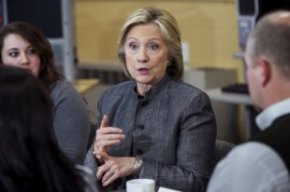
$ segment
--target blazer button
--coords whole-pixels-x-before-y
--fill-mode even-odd
[[[143,154],[143,150],[141,149],[137,149],[136,151],[137,155],[142,155]]]
[[[141,106],[146,106],[148,103],[149,102],[145,100],[144,101],[143,100],[141,104],[143,105]]]
[[[139,130],[144,130],[144,125],[143,124],[139,124],[138,127]]]

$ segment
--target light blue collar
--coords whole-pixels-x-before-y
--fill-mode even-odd
[[[261,130],[264,130],[268,128],[272,124],[274,120],[283,115],[288,114],[290,113],[290,98],[283,100],[272,105],[267,108],[256,117],[256,122],[258,126]]]

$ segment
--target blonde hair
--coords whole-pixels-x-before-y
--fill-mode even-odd
[[[182,79],[183,75],[183,62],[180,33],[177,22],[175,19],[168,11],[159,9],[157,8],[149,7],[147,8],[137,9],[128,17],[123,26],[120,33],[117,48],[119,58],[124,68],[124,70],[127,76],[131,76],[130,75],[126,66],[126,63],[124,47],[127,35],[131,28],[137,25],[144,24],[154,23],[158,26],[161,32],[161,36],[166,45],[168,49],[168,56],[169,62],[166,73],[172,78],[178,80]]]

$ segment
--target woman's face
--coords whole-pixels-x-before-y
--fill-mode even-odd
[[[5,37],[1,54],[3,65],[6,65],[18,67],[25,69],[26,69],[31,72],[34,76],[38,77],[40,69],[41,64],[41,60],[39,56],[35,51],[35,49],[30,43],[25,40],[20,36],[16,34],[10,34]]]
[[[131,28],[127,35],[124,47],[125,47],[125,52],[126,66],[132,78],[136,80],[140,84],[156,85],[165,75],[168,62],[168,51],[167,47],[161,37],[161,34],[159,28],[156,24],[141,24],[135,26]]]

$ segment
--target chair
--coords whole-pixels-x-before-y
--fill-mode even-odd
[[[216,140],[215,149],[215,160],[214,158],[215,165],[222,159],[233,149],[235,145],[232,143],[220,140]]]

